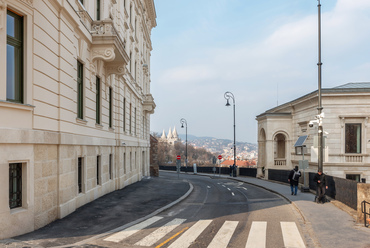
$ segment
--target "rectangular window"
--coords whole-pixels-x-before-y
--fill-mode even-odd
[[[132,133],[132,105],[130,102],[130,108],[129,112],[130,110],[129,117],[129,131],[131,135]]]
[[[22,206],[22,163],[12,163],[10,164],[9,165],[9,205],[10,209],[16,208]]]
[[[126,174],[126,153],[124,153],[123,156],[123,170],[124,172],[122,173]]]
[[[134,130],[136,136],[137,134],[137,110],[135,106],[134,111]]]
[[[112,177],[112,154],[110,154],[109,157],[109,178],[111,181]]]
[[[100,82],[100,78],[98,77],[96,77],[96,122],[97,124],[101,124],[100,115],[101,117],[100,112],[100,104],[101,106],[100,100],[101,98],[100,93],[101,95],[100,90],[101,87]]]
[[[361,124],[346,124],[345,127],[345,153],[361,153]]]
[[[82,193],[82,167],[83,159],[84,158],[80,157],[78,159],[78,172],[77,170],[78,176],[78,193]]]
[[[113,116],[113,96],[112,89],[113,88],[109,87],[109,127],[112,128],[112,126],[113,120],[112,122]]]
[[[137,62],[135,61],[134,74],[134,78],[136,82],[137,79],[136,73],[137,69]]]
[[[97,157],[97,162],[96,167],[97,171],[96,175],[97,185],[100,185],[101,181],[100,183],[100,173],[101,161],[101,157],[99,154]]]
[[[23,103],[23,39],[23,17],[16,14],[8,10],[7,11],[7,40],[6,61],[6,65],[7,69],[6,74],[6,97],[8,101]]]
[[[125,126],[126,128],[126,98],[124,98],[123,101],[123,130],[125,133],[126,129]]]
[[[97,8],[96,16],[96,20],[100,20],[100,13],[101,15],[100,10],[100,0],[96,0]]]
[[[360,175],[358,174],[346,174],[346,179],[353,180],[359,182],[360,182]]]
[[[130,152],[130,171],[132,171],[132,152]]]
[[[132,52],[130,52],[130,55],[129,60],[130,58],[129,63],[129,70],[131,74],[132,71],[132,60],[131,62],[132,58]]]
[[[77,61],[77,117],[81,119],[83,119],[83,65],[81,62]]]

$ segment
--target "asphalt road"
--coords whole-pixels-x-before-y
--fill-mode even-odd
[[[227,179],[207,177],[201,177],[188,174],[181,174],[181,178],[190,182],[194,188],[190,196],[183,201],[143,222],[129,228],[95,240],[85,247],[166,247],[174,247],[178,248],[185,247],[233,247],[238,248],[247,247],[305,247],[305,243],[300,216],[286,200],[271,192],[251,185]],[[161,177],[176,178],[178,174],[162,172]]]

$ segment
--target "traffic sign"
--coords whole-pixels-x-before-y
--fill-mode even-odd
[[[177,155],[177,160],[180,160],[181,158],[181,156],[179,155]]]
[[[218,158],[220,161],[222,159],[222,155],[219,155]]]

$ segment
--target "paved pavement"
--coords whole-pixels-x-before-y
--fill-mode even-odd
[[[156,178],[145,178],[141,181],[106,195],[80,208],[65,218],[54,222],[34,232],[11,239],[0,240],[0,247],[33,247],[73,247],[77,245],[83,246],[87,241],[104,236],[113,231],[121,230],[145,219],[151,217],[168,208],[187,197],[192,192],[192,185],[185,181],[168,179],[164,175]],[[323,204],[315,204],[313,193],[298,193],[298,195],[291,195],[289,185],[250,177],[238,177],[232,178],[222,174],[221,178],[228,178],[259,186],[276,193],[289,200],[301,215],[307,228],[305,229],[313,242],[309,247],[351,247],[370,248],[370,229],[355,223],[354,215],[355,211],[335,201]],[[205,174],[197,174],[201,176],[214,176]],[[215,180],[220,176],[216,175]]]

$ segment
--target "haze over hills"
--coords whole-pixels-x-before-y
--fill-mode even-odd
[[[196,147],[200,147],[204,148],[208,151],[217,154],[221,154],[225,158],[229,156],[233,157],[233,140],[225,139],[219,139],[211,137],[199,137],[192,135],[187,134],[188,143]],[[257,157],[258,148],[257,144],[254,144],[246,142],[240,142],[236,141],[236,149],[237,157],[240,157],[244,159],[252,159]],[[179,134],[180,138],[184,143],[186,138],[184,134]]]

